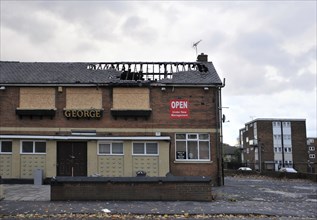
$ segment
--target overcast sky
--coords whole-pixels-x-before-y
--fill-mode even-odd
[[[223,106],[227,121],[224,125],[224,142],[234,145],[239,134],[239,129],[244,127],[245,123],[257,118],[279,118],[306,119],[307,135],[311,137],[317,137],[316,96],[317,91],[316,62],[317,58],[316,43],[317,39],[316,32],[317,28],[316,1],[159,1],[13,1],[1,0],[1,23],[0,60],[5,61],[96,61],[196,61],[196,51],[191,45],[199,40],[198,53],[208,54],[209,61],[213,62],[221,79],[225,79],[226,86],[223,90]]]

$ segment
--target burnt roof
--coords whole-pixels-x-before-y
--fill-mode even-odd
[[[154,83],[166,85],[170,84],[191,85],[222,85],[222,83],[212,63],[213,62],[109,62],[103,63],[69,62],[14,62],[0,61],[0,85],[29,84],[114,84],[132,84],[141,83]]]

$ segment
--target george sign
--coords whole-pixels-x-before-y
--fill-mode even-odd
[[[70,109],[68,110],[64,110],[64,116],[67,118],[101,118],[102,116],[102,111],[99,109],[83,109],[85,110],[77,109]]]
[[[171,100],[170,103],[170,118],[175,119],[184,119],[189,118],[189,105],[188,100]]]

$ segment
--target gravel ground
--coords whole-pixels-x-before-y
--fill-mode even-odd
[[[214,201],[210,202],[174,201],[175,202],[151,201],[96,201],[78,202],[74,201],[62,202],[40,201],[13,201],[6,200],[0,201],[0,219],[22,219],[26,218],[31,219],[317,219],[317,183],[304,180],[274,179],[265,177],[253,176],[225,177],[225,186],[213,188]]]

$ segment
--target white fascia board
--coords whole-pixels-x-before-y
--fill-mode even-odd
[[[140,141],[155,140],[159,141],[160,140],[169,141],[171,137],[167,136],[130,136],[132,137],[124,136],[110,136],[106,137],[102,136],[49,136],[29,135],[0,135],[0,139],[37,139],[56,140],[136,140]]]

